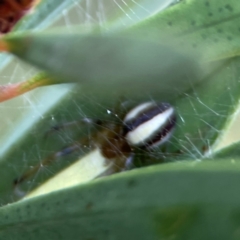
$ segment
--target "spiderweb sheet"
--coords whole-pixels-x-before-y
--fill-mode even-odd
[[[106,26],[108,28],[106,23],[111,22],[111,25],[118,27],[122,27],[130,25],[152,14],[156,11],[163,9],[169,5],[173,1],[168,0],[152,1],[150,4],[143,0],[119,1],[120,0],[109,1],[99,0],[101,1],[86,0],[84,1],[75,1],[74,5],[71,9],[62,11],[61,17],[52,24],[51,28],[59,27],[60,26],[66,28],[66,31],[73,26],[77,25],[90,26],[95,25]],[[42,92],[46,93],[45,88],[25,94],[25,95],[2,104],[1,105],[1,115],[5,116],[1,121],[0,131],[8,129],[7,133],[3,134],[0,141],[2,147],[0,151],[4,152],[7,136],[13,134],[11,132],[15,125],[21,118],[25,119],[25,116],[30,114],[31,118],[36,118],[43,117],[43,113],[47,104],[42,100],[47,98],[42,96]],[[10,63],[1,65],[1,84],[9,84],[26,80],[32,77],[37,72],[34,68],[13,59]],[[57,98],[65,94],[66,90],[61,87],[55,92],[55,87],[53,87],[53,92],[50,92],[50,95],[59,95]],[[48,104],[54,104],[54,99]]]
[[[47,132],[53,126],[78,119],[89,117],[98,118],[98,113],[107,117],[112,114],[112,108],[98,103],[94,97],[85,96],[92,104],[96,106],[96,111],[90,113],[82,103],[78,102],[73,96],[70,102],[70,107],[66,106],[54,114],[48,111],[59,99],[69,94],[76,94],[76,89],[70,85],[63,86],[53,86],[40,88],[4,103],[0,103],[1,116],[0,135],[0,154],[3,155],[11,149],[16,139],[20,139],[23,133],[31,129],[29,144],[28,153],[23,149],[16,148],[19,160],[17,164],[11,164],[11,158],[9,164],[9,168],[12,173],[9,178],[10,184],[13,180],[11,175],[20,176],[29,166],[27,159],[34,158],[35,164],[40,164],[44,157],[53,152],[48,146],[48,141],[56,141],[56,152],[60,147],[71,145],[78,134],[76,130],[69,129],[65,129],[60,133],[53,134],[50,138],[39,143],[37,139],[43,138],[44,132]],[[67,31],[71,31],[71,26],[82,24],[85,26],[100,25],[104,30],[108,30],[112,28],[123,28],[132,24],[166,7],[170,4],[177,1],[164,0],[157,0],[153,1],[143,0],[115,0],[111,1],[101,0],[97,1],[93,0],[87,0],[83,1],[75,1],[74,6],[69,10],[63,11],[60,19],[54,22],[53,27],[64,27]],[[23,81],[35,75],[37,70],[13,58],[9,63],[1,67],[1,76],[0,80],[1,84],[8,84]],[[25,183],[25,189],[32,189],[36,182],[40,182],[56,173],[62,165],[57,162],[54,167],[48,166],[43,167],[37,172],[33,178]],[[225,117],[225,113],[214,112],[209,106],[198,97],[198,92],[192,100],[192,95],[188,98],[192,107],[192,111],[195,116],[199,114],[195,104],[200,105],[204,108],[209,110],[209,114],[217,114],[219,118]],[[193,148],[195,143],[186,135],[183,144],[183,149],[187,151],[190,144]],[[197,148],[195,152],[189,151],[189,155],[196,160],[203,155]],[[199,133],[197,139],[202,142],[208,149],[209,142]],[[234,130],[234,135],[223,141],[225,143],[238,139],[238,134]],[[179,124],[184,124],[185,120],[184,112],[179,114]],[[39,118],[43,120],[41,124],[34,127]],[[77,124],[76,128],[81,133],[83,127]],[[220,130],[215,126],[210,127],[217,133]],[[212,124],[203,118],[202,120],[208,126]],[[91,130],[87,129],[84,134],[87,136]],[[87,153],[89,149],[83,149],[81,153]],[[16,198],[10,194],[11,201]],[[64,161],[68,164],[68,155]],[[153,100],[151,96],[148,96],[149,100]],[[230,96],[232,91],[229,91]],[[48,101],[51,97],[51,102]],[[5,201],[3,197],[2,201]]]

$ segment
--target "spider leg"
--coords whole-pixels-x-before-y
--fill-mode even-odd
[[[124,169],[123,170],[123,171],[132,169],[134,165],[133,164],[134,158],[134,154],[133,153],[129,155],[126,160]]]
[[[32,176],[39,171],[40,168],[41,170],[41,167],[49,165],[57,159],[64,156],[68,155],[72,153],[80,150],[83,146],[87,146],[92,147],[93,144],[88,140],[90,139],[85,138],[85,139],[75,143],[76,144],[74,144],[52,154],[46,158],[39,164],[35,166],[29,170],[24,173],[21,177],[15,179],[13,182],[15,188],[20,184]]]
[[[44,138],[46,138],[53,133],[65,129],[72,127],[74,127],[78,125],[84,125],[82,124],[91,125],[102,126],[104,122],[101,120],[88,118],[84,118],[82,119],[77,121],[67,122],[63,124],[54,126],[49,130],[45,133]]]
[[[131,154],[128,156],[119,156],[114,159],[109,160],[112,161],[113,161],[113,165],[109,171],[110,171],[110,174],[122,172],[129,170],[131,170],[133,168],[133,164],[134,156],[135,155]]]
[[[91,137],[91,138],[87,137],[76,142],[72,145],[64,148],[63,149],[52,154],[46,158],[39,164],[35,166],[31,169],[25,172],[21,177],[17,178],[13,181],[14,186],[16,187],[27,179],[34,175],[34,174],[38,172],[41,167],[46,166],[50,164],[59,158],[70,154],[76,151],[79,151],[84,145],[84,147],[93,148],[95,145],[94,141],[91,139],[95,139],[96,137],[93,133]],[[50,133],[54,131],[58,131],[64,128],[67,128],[74,125],[79,124],[94,124],[98,126],[103,126],[105,122],[104,121],[87,118],[85,118],[78,121],[74,121],[63,124],[55,127],[45,134],[46,138]]]
[[[53,133],[59,131],[79,125],[92,125],[100,127],[104,126],[105,128],[107,125],[108,121],[99,119],[88,118],[87,117],[80,119],[80,120],[68,122],[54,126],[48,131],[46,133],[43,137],[47,137]],[[123,117],[126,113],[126,108],[125,111],[121,111],[119,110],[123,107],[122,98],[120,98],[113,110],[110,112],[118,119],[122,119]],[[125,100],[124,105],[126,105],[129,103]],[[120,111],[120,114],[116,114],[119,113]]]

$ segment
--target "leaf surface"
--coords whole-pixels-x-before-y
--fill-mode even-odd
[[[0,237],[23,239],[31,238],[38,239],[46,238],[57,239],[93,238],[104,239],[108,238],[121,239],[146,239],[146,235],[150,239],[169,238],[173,236],[177,239],[188,239],[195,240],[216,238],[221,239],[234,239],[233,235],[238,237],[237,232],[239,223],[240,197],[238,187],[240,176],[239,172],[240,168],[239,164],[232,164],[228,161],[210,162],[169,164],[137,170],[116,175],[84,185],[70,188],[36,198],[28,199],[0,208]]]

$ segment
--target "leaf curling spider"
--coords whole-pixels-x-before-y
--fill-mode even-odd
[[[42,166],[47,165],[59,157],[67,155],[78,150],[82,147],[87,146],[93,149],[99,148],[102,156],[108,161],[114,161],[112,173],[128,170],[132,164],[135,149],[141,149],[145,151],[149,151],[156,148],[169,140],[176,126],[176,113],[174,108],[168,103],[157,103],[153,101],[150,102],[145,102],[138,105],[126,112],[121,119],[121,123],[111,122],[98,120],[94,120],[87,118],[83,119],[80,123],[94,124],[98,127],[98,131],[94,132],[90,137],[83,139],[71,146],[65,148],[53,154],[44,160],[40,164],[25,172],[21,177],[14,180],[14,186],[16,187],[38,171]],[[53,128],[54,131],[61,129],[61,125]]]

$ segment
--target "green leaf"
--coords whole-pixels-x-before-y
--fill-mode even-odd
[[[214,239],[238,239],[238,234],[240,203],[240,195],[238,190],[240,177],[240,167],[238,163],[232,164],[228,161],[212,162],[176,163],[147,168],[119,174],[84,185],[66,189],[36,198],[28,199],[0,208],[0,237],[11,239],[53,239],[89,239],[93,238],[104,239],[147,239],[167,239],[173,237],[178,240],[182,239],[187,240]]]
[[[45,0],[40,2],[37,6],[24,17],[22,18],[12,30],[12,32],[15,32],[30,29],[33,31],[36,31],[40,29],[45,29],[55,22],[55,21],[61,17],[61,14],[64,8],[65,11],[75,4],[75,1],[71,0],[64,0],[60,2],[56,0],[53,0],[49,1]],[[12,59],[7,55],[0,54],[0,65],[1,69],[5,67]]]
[[[59,149],[89,135],[89,129],[81,126],[44,137],[46,132],[54,125],[87,117],[115,120],[107,113],[122,100],[120,92],[130,87],[127,81],[144,85],[132,84],[134,91],[128,91],[124,100],[134,104],[151,99],[158,101],[169,101],[176,109],[178,113],[177,127],[172,139],[155,155],[156,159],[174,162],[118,174],[41,196],[26,199],[0,208],[0,238],[7,239],[108,239],[189,239],[193,240],[212,239],[239,239],[239,221],[240,199],[238,188],[240,169],[237,144],[216,153],[215,147],[235,113],[239,103],[239,79],[238,34],[236,30],[239,8],[236,1],[193,1],[185,1],[163,13],[156,15],[140,24],[143,33],[145,26],[149,31],[149,36],[139,37],[138,25],[121,33],[110,33],[102,38],[97,35],[97,43],[101,39],[107,39],[111,44],[100,41],[102,45],[96,46],[100,54],[102,46],[111,47],[109,52],[120,56],[122,51],[124,62],[129,53],[129,61],[134,67],[134,56],[143,50],[137,62],[142,69],[133,68],[127,72],[122,72],[115,68],[118,72],[113,80],[102,77],[99,82],[94,74],[91,82],[83,81],[81,86],[73,85],[55,86],[51,88],[50,96],[54,96],[62,89],[64,97],[57,104],[47,95],[40,101],[45,110],[40,120],[31,120],[32,110],[28,112],[28,120],[18,125],[12,124],[14,132],[5,136],[6,145],[1,146],[2,156],[0,164],[0,188],[2,205],[18,199],[20,191],[27,191],[41,184],[47,179],[73,163],[77,159],[82,161],[77,164],[80,174],[87,175],[93,167],[88,164],[89,170],[82,167],[86,152],[64,158],[45,168],[41,168],[33,177],[17,188],[13,189],[13,180]],[[157,60],[153,57],[162,54],[166,53],[160,62],[163,70],[170,61],[169,70],[163,74],[149,87],[145,80],[154,81],[138,74],[149,70]],[[69,66],[71,58],[64,59],[70,71],[64,67],[58,69],[65,71],[65,80],[78,80],[76,75],[71,75],[73,61]],[[45,44],[50,39],[40,33],[35,40]],[[107,64],[99,62],[106,77],[109,70]],[[110,80],[114,81],[109,91],[100,82],[106,83]],[[66,183],[76,177],[66,175],[61,181]],[[86,38],[82,47],[91,46],[90,38]],[[155,40],[156,36],[167,41],[160,44]],[[44,105],[53,104],[47,113]],[[87,73],[94,70],[89,64],[89,69],[83,69]],[[145,158],[149,160],[156,153],[152,153]],[[158,25],[153,24],[153,19],[159,19]],[[61,75],[57,71],[50,68],[50,72]],[[166,33],[158,35],[158,28]],[[204,40],[203,33],[207,33],[206,43]],[[216,42],[216,35],[223,41]],[[74,47],[70,55],[75,56]],[[219,32],[220,25],[225,32]],[[228,40],[228,34],[235,37]],[[154,54],[148,54],[149,47]],[[111,54],[110,63],[114,63]],[[178,76],[178,70],[184,74]],[[214,161],[206,160],[207,156]],[[215,61],[209,63],[204,60]]]
[[[240,51],[239,36],[240,31],[239,27],[240,7],[237,0],[231,0],[227,1],[221,0],[185,0],[161,13],[156,14],[142,22],[140,22],[128,30],[129,35],[138,33],[140,37],[154,38],[165,43],[166,42],[176,45],[184,52],[191,52],[197,58],[207,62],[239,56]]]
[[[74,81],[78,79],[84,93],[96,97],[100,103],[108,102],[106,98],[116,98],[123,95],[127,98],[144,99],[141,94],[143,91],[155,99],[175,102],[177,97],[182,94],[177,100],[177,105],[180,114],[186,112],[195,111],[195,115],[183,120],[184,126],[181,131],[181,135],[176,134],[176,138],[185,142],[184,147],[192,157],[201,157],[217,138],[229,115],[235,109],[239,97],[237,76],[238,72],[236,67],[238,59],[229,58],[229,53],[225,54],[226,62],[217,61],[222,54],[222,50],[232,52],[238,44],[238,40],[233,42],[220,41],[220,45],[201,40],[197,42],[197,47],[192,46],[191,50],[186,50],[193,39],[199,39],[199,34],[205,34],[210,39],[214,39],[218,28],[224,29],[225,34],[237,37],[238,31],[228,26],[233,24],[238,15],[238,7],[234,8],[236,1],[232,1],[224,6],[222,1],[214,1],[210,3],[205,1],[186,1],[175,6],[144,21],[129,29],[128,33],[133,32],[131,38],[127,38],[124,31],[120,34],[110,34],[106,36],[100,36],[95,33],[88,35],[35,35],[11,36],[7,39],[11,44],[13,52],[19,56],[68,81]],[[183,43],[188,44],[182,47],[183,55],[172,52],[166,46],[160,45],[168,40],[170,46]],[[206,9],[218,11],[222,7],[223,14],[217,13],[206,18]],[[226,105],[222,106],[216,103],[216,96],[222,96],[222,99],[226,99]],[[148,29],[150,37],[137,40],[138,33],[146,33]],[[216,65],[210,64],[204,65],[204,59],[214,60]],[[54,60],[46,58],[50,51],[52,56],[56,56]],[[229,18],[231,11],[236,11],[236,17]],[[135,92],[124,86],[134,85]],[[181,139],[185,132],[189,133],[187,139]],[[192,12],[198,21],[192,20]],[[208,116],[202,117],[208,109]],[[178,152],[181,144],[176,144]],[[155,30],[161,27],[161,33]],[[225,91],[226,87],[233,92]],[[181,50],[178,45],[176,52]],[[189,67],[189,61],[194,62]],[[68,63],[71,67],[65,68]],[[57,49],[62,49],[61,54]],[[159,88],[154,87],[159,84]],[[172,87],[177,84],[177,88]],[[210,55],[206,57],[205,53]]]
[[[230,160],[235,161],[235,159],[239,160],[240,150],[240,142],[235,142],[237,143],[234,143],[215,152],[214,157],[214,158],[221,159],[232,159]]]
[[[67,134],[70,140],[69,144],[73,143],[74,139],[79,139],[82,135],[82,131],[74,131],[77,133],[68,133],[57,134],[45,139],[44,135],[52,126],[81,118],[85,116],[96,118],[107,118],[105,106],[111,110],[115,102],[110,103],[108,99],[105,105],[96,106],[97,99],[93,96],[81,95],[79,93],[81,89],[74,86],[65,85],[58,87],[56,86],[40,89],[21,98],[2,104],[1,112],[6,122],[6,126],[2,124],[1,139],[1,152],[0,171],[3,179],[6,180],[0,182],[1,204],[5,204],[17,200],[20,196],[15,193],[13,186],[13,181],[26,171],[38,164],[50,154],[67,145],[60,139],[66,139]],[[27,192],[54,174],[60,171],[62,167],[70,165],[73,161],[79,158],[78,154],[71,157],[65,158],[58,163],[38,171],[40,172],[20,187],[23,191]],[[36,9],[36,16],[32,15],[22,20],[23,28],[28,29],[23,26],[32,26],[36,23],[26,23],[32,19],[38,18],[38,10],[45,20],[43,25],[39,22],[41,28],[54,22],[59,15],[55,14],[54,8],[48,8],[52,4],[57,4],[57,1],[43,1],[39,7],[40,10]],[[145,6],[148,10],[148,5],[144,6],[141,1],[138,5],[134,5],[134,8],[128,8],[129,11],[141,12],[138,10]],[[118,16],[114,20],[119,21],[125,16],[126,12],[122,12],[122,15],[118,12]],[[9,72],[2,72],[2,75],[10,75],[14,67],[9,65]],[[30,70],[24,66],[24,73]],[[83,6],[84,12],[84,2],[76,7]],[[91,171],[91,165],[85,171]],[[67,1],[62,1],[61,4],[67,4]],[[59,3],[60,8],[56,9],[56,14],[61,8]],[[49,18],[46,16],[49,9]],[[142,13],[137,17],[143,17]],[[70,6],[73,1],[69,1]],[[115,27],[114,22],[111,27]],[[160,3],[155,1],[156,5]],[[122,11],[119,7],[118,11]],[[20,31],[20,24],[18,27]]]
[[[157,101],[168,101],[176,107],[178,114],[178,121],[176,130],[173,137],[165,147],[154,156],[160,161],[175,161],[181,159],[189,159],[194,160],[204,158],[215,152],[215,146],[221,136],[238,104],[240,90],[238,78],[239,74],[239,58],[229,58],[206,65],[199,62],[203,58],[192,59],[191,50],[185,54],[179,54],[180,49],[170,49],[149,38],[138,39],[133,37],[126,37],[126,31],[122,35],[118,33],[101,34],[101,36],[96,33],[83,35],[49,34],[37,34],[9,36],[8,40],[14,42],[15,50],[23,57],[28,58],[49,70],[52,74],[61,75],[66,80],[75,81],[79,80],[81,84],[79,88],[75,88],[68,96],[46,114],[46,118],[29,130],[36,133],[40,128],[42,132],[49,130],[49,120],[53,115],[57,122],[65,122],[75,120],[83,116],[104,119],[108,119],[107,110],[112,109],[122,96],[134,104],[142,101],[147,101],[152,98]],[[30,166],[34,166],[43,160],[52,152],[57,151],[63,147],[63,143],[56,136],[54,141],[50,140],[46,143],[42,133],[38,135],[25,135],[25,139],[16,143],[15,148],[26,151],[5,152],[3,166],[8,163],[11,169],[8,174],[8,181],[1,183],[8,199],[13,193],[12,184],[14,179],[21,176]],[[199,2],[191,1],[187,4],[182,3],[160,14],[166,23],[169,19],[173,19],[177,13],[183,11],[185,15],[179,23],[179,29],[191,20],[191,10],[187,16],[186,6],[190,7],[200,15],[204,13],[197,10]],[[30,189],[52,176],[43,171],[43,173],[33,177],[34,182],[30,181],[23,186],[24,190]],[[50,171],[56,173],[62,167],[69,165],[72,160],[80,159],[76,156],[49,167]],[[61,137],[71,139],[70,146],[75,138],[79,139],[82,135],[82,129],[74,134],[64,133]],[[23,165],[18,159],[27,159],[27,164]],[[46,58],[50,51],[55,58]],[[150,20],[141,23],[144,28]],[[30,143],[35,143],[36,149],[32,148]],[[65,51],[56,51],[57,47]],[[116,64],[122,58],[121,65]],[[28,45],[24,40],[31,40]],[[18,46],[25,46],[24,51]],[[217,57],[219,50],[215,48]],[[34,156],[38,151],[38,159]],[[133,85],[134,91],[128,86]],[[156,29],[150,29],[153,34]],[[11,166],[17,166],[17,171]]]
[[[49,88],[49,91],[40,90],[35,92],[34,97],[34,101],[31,94],[18,99],[14,101],[10,101],[1,105],[1,115],[6,116],[2,119],[0,128],[1,132],[0,141],[1,147],[0,154],[1,154],[20,137],[18,133],[24,134],[20,131],[27,128],[29,129],[35,120],[29,117],[37,114],[40,117],[44,115],[48,108],[49,108],[65,94],[66,94],[66,90]],[[28,15],[22,18],[12,32],[16,32],[28,29],[32,31],[36,31],[40,29],[44,29],[55,23],[57,19],[62,17],[62,9],[67,10],[77,2],[70,0],[64,0],[60,2],[55,0],[44,0]],[[36,70],[32,67],[27,66],[20,63],[5,53],[0,55],[1,84],[9,84],[9,78],[11,83],[17,82],[28,79],[34,74],[36,74]],[[28,97],[30,97],[30,105],[34,107],[30,110],[27,103],[28,101]],[[37,106],[40,101],[44,106]],[[52,101],[48,101],[50,97]],[[2,156],[3,160],[4,156]]]
[[[177,50],[153,41],[144,40],[135,38],[128,38],[121,34],[115,35],[110,34],[103,36],[97,33],[89,34],[53,34],[49,34],[25,35],[27,34],[10,36],[6,38],[8,44],[10,44],[11,51],[20,57],[34,64],[66,82],[77,82],[81,84],[82,90],[85,94],[93,95],[102,99],[108,94],[108,98],[123,96],[125,97],[140,98],[144,89],[145,94],[157,95],[161,95],[164,100],[172,99],[181,94],[197,82],[199,82],[204,75],[203,71],[198,65],[197,59],[193,59],[186,55],[179,54]],[[134,90],[125,87],[133,83]],[[177,84],[179,89],[171,88]],[[156,85],[160,86],[156,90]],[[51,58],[46,56],[51,55]]]
[[[236,0],[230,0],[227,4],[222,0],[207,1],[203,0],[199,1],[193,0],[188,0],[176,5],[145,20],[139,22],[134,26],[126,31],[129,35],[138,36],[142,38],[153,39],[161,44],[177,45],[185,54],[191,52],[195,58],[205,61],[213,61],[238,56],[239,50],[239,40],[238,42],[239,29],[237,25],[240,10]],[[36,55],[32,58],[25,54],[25,50],[40,47],[42,51],[42,46],[47,44],[49,48],[59,41],[56,40],[51,42],[45,39],[44,37],[37,41],[36,45],[32,43],[28,46],[30,40],[28,34],[22,38],[15,38],[15,46],[17,46],[18,51],[12,50],[18,55],[26,60],[35,62],[36,57],[42,68],[47,56],[47,50],[45,54],[45,57]],[[71,46],[65,46],[64,51],[71,51]],[[31,42],[36,40],[34,36],[31,36]],[[78,51],[76,44],[72,48]],[[19,53],[19,48],[22,48],[22,53]],[[46,69],[49,70],[49,66],[45,66]],[[161,29],[161,31],[156,31],[156,29]],[[27,43],[23,40],[26,38]],[[58,51],[55,52],[56,56]],[[60,65],[59,70],[61,71]]]

